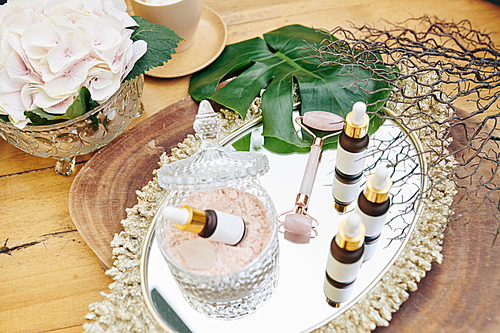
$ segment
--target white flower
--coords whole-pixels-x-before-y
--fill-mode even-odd
[[[86,43],[74,33],[67,33],[60,42],[48,51],[46,56],[48,68],[51,72],[56,74],[66,70],[69,67],[74,66],[90,56],[91,46]]]
[[[90,13],[97,16],[109,15],[117,18],[122,24],[124,28],[135,26],[138,24],[126,13],[127,8],[126,3],[122,0],[85,0],[84,5],[85,9]]]
[[[54,25],[47,22],[42,22],[33,25],[25,29],[21,39],[21,43],[26,55],[31,61],[34,66],[36,66],[40,60],[47,56],[49,50],[57,45],[62,39],[62,37],[67,29],[66,27]]]
[[[43,3],[43,14],[48,17],[54,17],[61,16],[66,17],[70,20],[74,22],[80,18],[87,15],[84,10],[83,0],[44,0]]]
[[[109,95],[114,93],[120,85],[120,75],[114,74],[109,71],[105,71],[100,74],[93,77],[89,82],[89,90],[95,101],[100,102],[105,101]]]
[[[131,38],[132,30],[127,28],[138,25],[127,13],[125,1],[121,0],[11,0],[0,8],[0,114],[6,114],[16,126],[23,127],[27,122],[23,111],[41,108],[50,113],[63,115],[74,100],[84,85],[89,89],[92,99],[99,103],[103,102],[119,89],[121,83],[133,67],[136,61],[145,54],[148,45],[143,41],[132,42]]]

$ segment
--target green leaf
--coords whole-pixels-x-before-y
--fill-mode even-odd
[[[174,31],[164,26],[151,23],[145,19],[135,16],[131,17],[138,23],[139,27],[132,27],[134,30],[131,37],[132,41],[144,40],[147,44],[147,51],[135,64],[133,68],[126,78],[125,80],[132,79],[144,73],[154,67],[161,66],[173,57],[170,56],[175,52],[175,49],[182,38],[177,35]]]
[[[101,122],[99,118],[94,114],[89,117],[89,118],[91,121],[91,126],[93,131],[96,132],[99,130],[99,125]],[[107,126],[107,125],[108,124],[104,125]]]
[[[368,134],[371,135],[375,133],[379,128],[381,126],[382,126],[385,121],[385,119],[379,116],[375,115],[372,117],[371,117],[368,129]]]
[[[68,119],[61,117],[63,116],[55,117],[54,115],[47,113],[42,109],[37,109],[35,110],[29,111],[25,111],[24,113],[26,117],[30,119],[31,123],[30,125],[37,126],[50,125],[55,124],[66,121]]]
[[[31,120],[31,124],[35,126],[39,126],[46,125],[55,124],[66,120],[75,118],[93,109],[100,104],[91,99],[91,95],[89,90],[84,86],[80,89],[79,93],[72,104],[68,108],[65,113],[66,114],[58,115],[51,114],[42,109],[37,109],[29,111],[24,112],[25,116]]]
[[[233,148],[237,151],[250,151],[251,139],[252,133],[249,133],[238,140],[232,144]]]
[[[363,101],[369,105],[386,98],[390,91],[379,91],[390,86],[381,80],[370,80],[372,73],[368,70],[349,66],[349,74],[342,65],[321,66],[321,62],[317,57],[305,58],[314,52],[307,46],[323,47],[330,40],[337,40],[330,34],[299,25],[289,25],[263,35],[265,39],[255,38],[227,46],[219,58],[208,67],[192,76],[189,89],[190,95],[196,100],[210,99],[230,109],[234,110],[244,117],[249,106],[262,89],[266,89],[262,97],[264,147],[275,152],[284,153],[309,151],[311,142],[300,139],[294,128],[292,111],[293,103],[292,93],[294,81],[298,83],[301,102],[301,113],[317,110],[332,112],[345,117],[356,101]],[[236,77],[222,88],[216,91],[219,82],[232,77]],[[325,148],[336,147],[336,139],[331,139]],[[377,112],[377,106],[371,105],[367,112]],[[353,84],[357,80],[360,86]]]
[[[87,87],[83,86],[80,90],[79,93],[72,104],[69,106],[64,115],[68,119],[72,119],[77,117],[87,112],[87,110],[91,110],[91,103],[95,107],[96,103],[98,105],[95,101],[91,100],[91,94]]]
[[[0,120],[4,122],[10,122],[9,116],[7,115],[0,115]]]

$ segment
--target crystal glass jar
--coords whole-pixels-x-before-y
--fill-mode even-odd
[[[143,89],[144,77],[141,75],[133,79],[123,82],[118,90],[108,99],[93,110],[73,119],[52,125],[38,126],[27,126],[21,130],[12,124],[0,121],[0,136],[9,143],[30,154],[40,157],[56,159],[55,172],[64,175],[69,175],[74,171],[75,157],[89,153],[106,145],[126,129],[134,118],[141,115],[143,111],[141,100]]]
[[[233,319],[249,315],[261,307],[274,293],[278,280],[278,256],[279,252],[277,231],[276,212],[272,200],[256,178],[267,172],[269,168],[267,159],[264,155],[247,152],[232,152],[219,146],[216,136],[222,124],[208,101],[202,101],[194,125],[195,131],[201,136],[201,148],[190,157],[167,165],[158,170],[158,179],[160,186],[170,191],[162,205],[167,206],[180,206],[193,192],[208,191],[231,188],[253,195],[261,202],[270,224],[270,236],[262,252],[251,262],[238,270],[218,275],[203,275],[195,271],[183,267],[168,254],[167,230],[168,220],[158,213],[156,217],[156,234],[158,245],[185,300],[196,310],[212,318]]]

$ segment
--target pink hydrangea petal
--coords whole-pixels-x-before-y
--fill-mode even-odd
[[[35,97],[39,90],[39,89],[36,88],[28,84],[26,84],[21,90],[21,98],[23,106],[24,106],[24,110],[31,110],[33,109],[34,101]]]
[[[102,52],[110,50],[113,52],[117,51],[122,40],[122,28],[119,21],[115,18],[110,16],[105,16],[101,17],[90,17],[79,20],[76,25],[81,30],[85,30],[88,34],[93,45],[98,52]]]
[[[22,102],[21,94],[21,90],[13,92],[5,93],[0,94],[3,102],[6,104],[1,107],[9,113],[9,114],[14,116],[19,113],[23,113],[24,109],[24,106]]]
[[[40,59],[46,56],[47,52],[61,41],[61,38],[59,33],[60,29],[56,28],[56,26],[44,22],[30,27],[25,30],[21,39],[22,45],[28,57],[35,59]]]
[[[11,52],[8,58],[6,63],[6,67],[5,67],[10,78],[22,78],[26,79],[30,76],[31,70],[23,60],[17,53],[18,52]]]
[[[126,3],[121,0],[85,0],[84,7],[92,14],[100,16],[103,15],[109,15],[117,18],[121,23],[123,28],[128,27],[137,26],[137,23],[127,14],[127,10]]]
[[[64,114],[69,106],[74,102],[74,96],[71,96],[50,107],[47,107],[45,110],[50,113],[55,114]]]
[[[135,63],[146,53],[147,49],[147,42],[143,41],[144,40],[140,40],[135,42],[134,42],[132,46],[132,57],[128,59],[124,62],[124,65],[122,79],[124,79],[129,73],[132,69]]]
[[[79,37],[72,33],[66,34],[61,42],[49,50],[47,54],[47,63],[50,69],[53,73],[57,73],[66,67],[71,66],[79,62],[85,58],[89,55],[90,49],[89,45],[83,42]]]
[[[104,74],[93,79],[88,87],[91,94],[92,99],[99,103],[100,103],[106,100],[120,88],[121,82],[119,75],[113,75],[109,78],[109,72]]]
[[[8,75],[7,68],[4,68],[4,69],[0,71],[0,93],[6,93],[19,92],[26,83],[26,81],[22,79],[18,78],[12,78]]]
[[[23,9],[23,10],[14,14],[10,14],[9,16],[4,19],[4,24],[9,26],[9,31],[16,34],[21,35],[25,29],[35,24],[40,22],[40,17],[31,10],[29,9]],[[4,8],[2,5],[2,11]]]
[[[32,109],[37,108],[41,108],[50,113],[57,114],[64,114],[69,106],[73,103],[76,94],[73,94],[63,99],[56,99],[49,96],[46,92],[42,90],[37,93],[35,97]]]
[[[21,92],[25,84],[24,80],[20,79],[4,79],[8,77],[5,70],[1,70],[0,73],[0,109],[8,114],[12,120],[16,123],[25,119],[24,112],[25,108],[22,99]]]
[[[88,69],[87,63],[83,62],[79,62],[70,68],[62,72],[50,80],[45,83],[45,87],[44,89],[47,94],[53,98],[60,99],[64,99],[78,91],[82,84],[86,81],[87,77]]]
[[[54,105],[55,105],[61,101],[60,99],[56,99],[49,96],[45,91],[41,90],[37,94],[34,99],[34,105],[39,108],[46,109]]]
[[[94,78],[91,82],[92,87],[95,89],[101,89],[105,88],[111,84],[114,78],[113,74],[110,72],[105,72],[100,75]]]
[[[44,0],[44,14],[48,16],[57,15],[65,15],[65,16],[76,13],[82,13],[84,8],[83,4],[83,0]]]

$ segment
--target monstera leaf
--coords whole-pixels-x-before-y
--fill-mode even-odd
[[[227,46],[219,58],[208,67],[192,76],[189,89],[190,95],[196,100],[209,99],[237,112],[244,118],[250,104],[259,94],[261,89],[265,89],[262,99],[264,147],[275,152],[284,153],[309,151],[310,142],[299,137],[293,125],[293,83],[298,83],[301,105],[300,113],[316,110],[332,112],[345,117],[355,102],[360,101],[370,104],[368,111],[376,112],[378,101],[385,99],[389,92],[382,89],[390,86],[381,80],[370,80],[371,71],[357,67],[350,67],[348,74],[342,65],[321,66],[320,59],[306,56],[314,52],[307,46],[312,45],[318,47],[335,38],[329,34],[299,25],[289,25],[263,35],[265,39],[255,38]],[[373,117],[370,127],[372,132],[382,123]],[[220,81],[235,77],[227,85],[216,91]],[[362,82],[362,89],[353,82]]]

